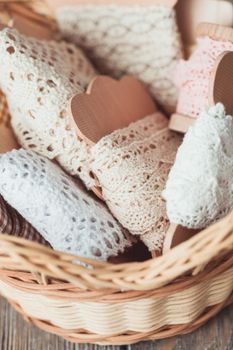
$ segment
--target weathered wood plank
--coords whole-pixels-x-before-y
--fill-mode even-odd
[[[54,335],[48,334],[25,322],[20,315],[15,312],[8,304],[4,299],[0,297],[0,350],[114,350],[124,350],[127,348],[125,347],[97,346],[84,344],[85,345],[72,344]]]
[[[192,334],[155,342],[146,342],[126,347],[120,347],[85,345],[71,344],[58,337],[41,331],[35,327],[30,325],[22,320],[21,316],[16,313],[7,303],[4,299],[0,298],[0,349],[3,350],[233,350],[233,329],[232,325],[233,317],[233,306],[230,307],[223,311],[215,318],[210,321],[203,327]]]
[[[222,311],[219,315],[208,322],[207,324],[191,334],[180,336],[165,340],[152,342],[143,343],[135,344],[137,345],[128,346],[128,350],[233,350],[233,328],[232,324],[233,320],[233,306],[231,306],[226,309]]]

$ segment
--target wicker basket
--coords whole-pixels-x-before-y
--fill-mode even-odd
[[[91,261],[84,259],[79,259],[87,263],[93,268],[87,268],[75,264],[77,257],[61,253],[23,239],[0,235],[0,291],[24,317],[42,329],[59,335],[73,342],[107,344],[129,344],[144,340],[159,339],[190,332],[198,328],[227,305],[233,302],[233,212],[224,219],[173,249],[164,256],[140,263],[131,263],[116,265]],[[52,22],[42,1],[22,1],[17,3],[8,1],[8,5],[16,6],[17,11],[37,21],[41,20],[44,25]],[[7,107],[2,94],[1,97],[0,120],[7,117]],[[42,17],[35,14],[39,12]]]

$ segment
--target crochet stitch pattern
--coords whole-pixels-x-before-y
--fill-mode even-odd
[[[164,6],[154,5],[150,6],[134,5],[130,6],[122,5],[88,5],[88,0],[86,5],[66,6],[57,10],[57,19],[61,30],[65,37],[77,44],[85,50],[100,72],[118,78],[125,74],[129,74],[134,76],[145,83],[153,97],[169,112],[174,111],[177,98],[177,90],[171,78],[171,72],[182,55],[180,35],[178,31],[174,9]]]
[[[108,211],[104,204],[90,196],[83,187],[80,182],[74,180],[63,172],[61,168],[46,158],[38,155],[34,151],[19,149],[0,155],[0,192],[7,202],[17,209],[20,214],[32,224],[51,245],[55,249],[60,251],[72,253],[83,257],[100,260],[108,260],[108,258],[116,256],[131,246],[135,240],[121,227]]]
[[[233,117],[225,114],[224,106],[219,103],[203,112],[197,120],[189,129],[177,153],[176,159],[169,175],[165,191],[162,193],[166,201],[168,217],[172,223],[179,224],[185,227],[199,229],[204,228],[208,226],[229,213],[233,206],[233,193],[232,189],[233,167]]]
[[[197,48],[187,61],[181,60],[177,66],[174,77],[176,84],[180,90],[176,113],[194,118],[198,117],[202,111],[208,104],[208,93],[210,76],[215,63],[218,56],[225,51],[233,51],[233,43],[229,41],[225,41],[215,40],[206,36],[202,37],[199,37],[197,41]]]
[[[51,159],[56,159],[65,170],[72,175],[79,175],[88,187],[92,187],[94,180],[86,170],[86,162],[88,150],[87,146],[77,137],[75,128],[71,124],[67,109],[68,101],[74,94],[83,92],[96,73],[91,65],[80,49],[71,44],[63,42],[47,41],[42,41],[19,34],[16,30],[6,28],[0,32],[0,63],[4,68],[1,73],[0,80],[0,86],[6,96],[11,116],[12,125],[19,142],[24,148],[31,149]]]
[[[131,124],[127,127],[104,137],[91,149],[92,159],[92,171],[97,177],[102,188],[103,197],[113,214],[123,226],[129,230],[133,235],[139,235],[150,251],[161,251],[165,234],[169,226],[169,222],[166,213],[165,203],[161,195],[165,185],[169,171],[173,163],[177,149],[181,142],[182,136],[168,130],[168,121],[159,111],[154,114]]]

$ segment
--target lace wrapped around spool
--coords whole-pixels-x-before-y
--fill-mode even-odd
[[[75,254],[83,257],[102,260],[107,260],[111,257],[116,256],[131,246],[135,241],[117,222],[102,203],[91,197],[85,190],[79,182],[75,181],[67,175],[56,165],[46,158],[38,155],[34,152],[21,149],[9,152],[0,156],[0,192],[4,198],[28,220],[54,248],[58,250]]]
[[[195,124],[189,128],[184,140],[177,153],[176,159],[169,175],[165,190],[163,195],[167,202],[167,211],[169,219],[174,223],[179,224],[185,227],[198,229],[206,227],[228,214],[233,207],[233,193],[232,189],[233,169],[233,116],[225,116],[224,106],[220,103],[201,114]]]
[[[127,0],[124,4],[111,1],[100,1],[98,2],[86,1],[77,1],[75,6],[65,6],[58,9],[57,14],[58,25],[65,37],[79,45],[86,51],[101,73],[111,75],[116,78],[126,74],[132,74],[148,86],[149,90],[156,99],[169,112],[174,111],[177,99],[177,90],[171,79],[171,73],[178,59],[182,58],[181,41],[176,22],[175,13],[174,9],[167,6],[157,5],[139,4],[135,0],[135,4],[127,5]],[[50,5],[54,5],[53,0]]]
[[[188,61],[181,60],[176,68],[174,77],[176,84],[180,90],[176,113],[182,115],[194,118],[197,118],[203,110],[208,104],[208,93],[210,77],[213,68],[217,57],[225,51],[233,51],[233,29],[219,25],[202,23],[199,27],[199,36],[197,40],[197,47],[191,56]]]
[[[0,64],[5,66],[0,75],[0,86],[7,98],[10,113],[12,117],[12,125],[20,144],[27,149],[31,149],[51,159],[56,159],[71,175],[79,175],[89,188],[94,185],[94,180],[87,171],[85,162],[87,158],[88,149],[77,137],[76,132],[70,124],[70,120],[67,111],[68,100],[76,93],[83,91],[96,73],[81,50],[70,44],[64,42],[42,41],[19,34],[16,30],[5,28],[0,33]]]
[[[169,222],[166,213],[165,203],[161,195],[165,185],[169,171],[173,163],[177,149],[181,142],[181,136],[168,130],[168,120],[160,113],[158,112],[153,115],[149,116],[138,121],[121,130],[117,130],[111,134],[104,137],[90,150],[93,158],[91,169],[98,179],[102,188],[103,197],[112,212],[122,225],[135,235],[139,235],[150,251],[156,251],[160,252],[163,244],[164,237],[169,226]]]

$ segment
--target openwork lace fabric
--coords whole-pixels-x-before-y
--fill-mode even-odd
[[[130,6],[114,5],[88,5],[88,0],[86,5],[81,5],[62,7],[57,11],[57,17],[60,28],[66,38],[76,43],[86,51],[101,73],[111,75],[117,78],[127,73],[135,76],[145,83],[154,97],[169,111],[174,110],[177,98],[177,90],[171,79],[171,72],[174,68],[178,59],[182,57],[181,42],[177,27],[174,9],[163,6],[154,5],[150,6],[134,5]]]
[[[88,150],[81,140],[77,138],[76,133],[70,122],[67,110],[67,104],[70,98],[75,94],[83,91],[95,75],[95,71],[81,50],[70,44],[63,42],[41,41],[21,35],[15,30],[7,28],[0,32],[0,64],[5,68],[1,70],[0,81],[0,86],[6,96],[12,119],[12,125],[19,142],[24,148],[31,149],[51,159],[56,159],[71,175],[79,175],[88,186],[93,185],[93,179],[89,174],[86,167],[86,162]]]
[[[21,149],[12,151],[0,156],[0,192],[7,202],[11,204],[25,218],[32,224],[51,245],[54,248],[61,251],[68,252],[84,257],[95,259],[104,260],[117,255],[125,250],[132,245],[133,240],[129,235],[117,222],[112,216],[104,205],[89,195],[83,188],[81,184],[65,174],[61,168],[46,158],[38,155],[32,151],[28,151]]]
[[[164,237],[169,225],[169,223],[166,213],[165,202],[161,195],[165,185],[169,171],[173,163],[177,149],[181,141],[181,136],[168,130],[167,123],[167,119],[158,112],[154,115],[149,116],[130,125],[122,130],[118,130],[100,140],[92,149],[92,158],[93,156],[92,169],[98,179],[102,188],[104,198],[110,209],[119,222],[133,234],[142,236],[140,237],[151,251],[155,250],[160,251],[162,247]]]
[[[177,113],[190,117],[197,118],[203,110],[208,104],[208,98],[209,82],[211,73],[217,58],[221,54],[225,51],[233,51],[233,43],[228,41],[213,40],[207,36],[198,38],[197,48],[192,55],[187,61],[181,60],[177,66],[174,77],[176,83],[180,90],[177,108]]]
[[[165,190],[163,194],[167,202],[167,210],[168,216],[171,222],[190,228],[203,228],[223,217],[233,208],[233,192],[232,188],[233,170],[233,120],[232,116],[226,115],[222,103],[217,105],[202,113],[194,125],[190,127],[177,153],[177,157],[169,175]]]

